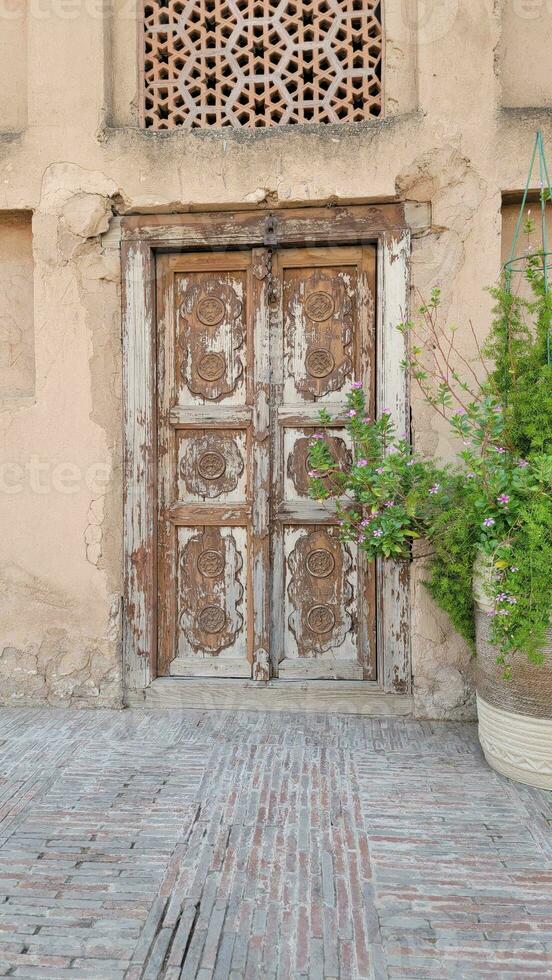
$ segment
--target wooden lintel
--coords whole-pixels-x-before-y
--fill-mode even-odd
[[[129,216],[122,219],[122,235],[124,241],[145,241],[152,247],[176,247],[181,249],[254,247],[263,245],[266,229],[266,212],[241,211],[237,212],[213,212],[173,215],[151,215]],[[278,209],[274,211],[275,234],[278,245],[287,246],[310,244],[343,244],[364,243],[380,240],[382,233],[400,232],[408,228],[403,202],[381,204],[301,209]]]

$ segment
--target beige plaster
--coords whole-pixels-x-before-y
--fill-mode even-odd
[[[504,73],[501,55],[503,5],[495,0],[437,0],[388,4],[388,67],[385,80],[386,119],[353,126],[295,127],[267,132],[181,132],[159,135],[137,129],[133,5],[114,2],[116,15],[124,5],[132,14],[123,28],[108,5],[84,0],[44,0],[39,18],[29,4],[27,85],[29,121],[19,137],[0,138],[0,211],[34,209],[36,384],[31,400],[3,401],[0,407],[1,460],[22,468],[9,471],[10,488],[2,493],[0,575],[0,671],[4,701],[120,704],[121,497],[120,292],[119,254],[114,213],[270,207],[402,198],[432,203],[433,226],[414,241],[412,261],[413,285],[425,295],[434,284],[442,286],[444,313],[457,323],[464,351],[473,353],[468,319],[482,338],[490,321],[491,299],[484,288],[495,281],[501,265],[501,192],[523,188],[536,126],[542,127],[547,147],[552,147],[552,123],[544,93],[531,114],[504,109]],[[425,717],[465,717],[472,709],[468,686],[470,656],[420,585],[423,573],[414,563],[413,662],[417,713]],[[448,435],[414,392],[413,423],[416,446],[447,459],[454,452]],[[18,50],[9,49],[4,71],[17,70]]]
[[[4,0],[0,5],[0,132],[9,133],[17,133],[25,127],[27,120],[27,0]]]
[[[34,270],[32,248],[32,214],[28,212],[0,212],[0,399],[30,397],[34,395],[35,368],[34,363]]]
[[[548,0],[503,0],[503,29],[499,52],[500,69],[502,93],[501,102],[503,106],[516,108],[552,106],[552,74],[550,70],[550,54],[552,43],[552,3]]]

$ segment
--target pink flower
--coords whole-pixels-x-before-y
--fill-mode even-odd
[[[390,410],[387,408],[383,408],[381,411],[381,415],[392,415],[391,410]]]
[[[361,527],[366,527],[370,525],[371,524],[371,520],[366,518],[362,520],[360,524]]]
[[[438,494],[441,488],[439,484],[436,484],[429,489],[429,494],[432,495]]]
[[[483,522],[483,526],[487,527],[491,527],[495,525],[495,520],[492,518],[486,518]]]
[[[510,501],[510,496],[506,494],[501,494],[497,499],[497,500],[500,504],[507,505]]]
[[[312,439],[317,441],[322,440],[324,439],[324,435],[321,433],[315,433],[314,435],[313,433]]]
[[[315,470],[312,470],[308,471],[308,476],[311,478],[315,478],[318,476],[318,472]]]
[[[415,465],[416,461],[413,459],[411,459],[407,464],[408,467],[411,467]]]
[[[378,529],[373,531],[373,537],[378,538],[382,537],[383,535],[383,531],[380,529]]]
[[[506,449],[503,447],[494,447],[496,448],[496,452],[500,454],[504,454],[506,453]]]
[[[361,459],[357,461],[357,466],[360,467],[365,467],[369,465],[369,464],[368,460],[364,459]]]
[[[386,501],[384,506],[387,508],[392,508],[395,506],[395,502],[393,500],[390,500]]]
[[[354,381],[351,386],[352,389],[357,390],[362,389],[363,387],[363,382],[361,381]]]
[[[494,610],[489,610],[486,614],[490,617],[495,617],[497,614],[498,613]]]
[[[519,568],[515,566],[514,566],[510,568],[510,572],[513,573],[517,573],[519,570]]]
[[[385,473],[385,469],[384,467],[380,467],[376,469],[375,472],[380,475]]]
[[[373,421],[372,420],[370,416],[366,416],[363,421],[364,421],[365,424],[369,424]]]
[[[523,469],[528,467],[529,465],[528,461],[527,461],[523,459],[519,459],[517,465],[521,468]]]
[[[351,418],[355,418],[357,415],[357,414],[356,410],[352,409],[348,411],[347,415]]]
[[[472,472],[471,472],[467,474],[467,479],[474,479],[476,478],[476,474]]]
[[[455,412],[453,417],[463,416],[467,415],[467,412],[465,408],[460,408]]]

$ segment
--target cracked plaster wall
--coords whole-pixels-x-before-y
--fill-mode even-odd
[[[120,306],[120,251],[103,244],[101,235],[109,229],[115,184],[104,176],[74,166],[52,164],[44,172],[40,200],[33,222],[37,324],[36,339],[36,392],[31,404],[17,405],[5,398],[0,407],[0,435],[3,453],[3,542],[0,558],[0,592],[2,632],[0,646],[1,697],[4,702],[23,704],[39,702],[115,706],[121,703],[120,658],[121,397]]]
[[[0,677],[3,702],[120,704],[121,499],[120,274],[114,211],[161,212],[241,207],[260,208],[401,198],[432,203],[432,227],[413,241],[412,286],[426,294],[433,284],[442,287],[444,310],[457,324],[467,354],[473,354],[466,325],[470,318],[481,337],[485,332],[491,306],[485,287],[495,281],[501,261],[500,221],[501,191],[523,188],[534,130],[540,124],[548,146],[552,146],[552,119],[547,105],[525,114],[503,108],[500,51],[503,4],[492,0],[441,0],[433,4],[394,4],[395,25],[388,23],[387,119],[358,125],[260,132],[142,133],[133,126],[132,56],[114,59],[114,19],[82,11],[76,20],[53,16],[28,22],[28,125],[18,137],[0,138],[0,210],[34,209],[36,395],[29,404],[0,403],[0,441],[3,458],[25,470],[20,490],[2,495],[0,568]],[[461,718],[473,715],[469,655],[423,589],[423,559],[414,560],[413,655],[416,712],[421,716]],[[448,435],[414,395],[413,426],[417,448],[447,458],[453,451]]]

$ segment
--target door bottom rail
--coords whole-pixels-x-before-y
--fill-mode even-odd
[[[202,711],[213,710],[354,714],[378,717],[411,716],[413,712],[413,700],[410,695],[385,693],[372,681],[271,680],[267,682],[226,678],[204,678],[160,677],[153,681],[144,691],[127,693],[126,707],[194,709]]]

